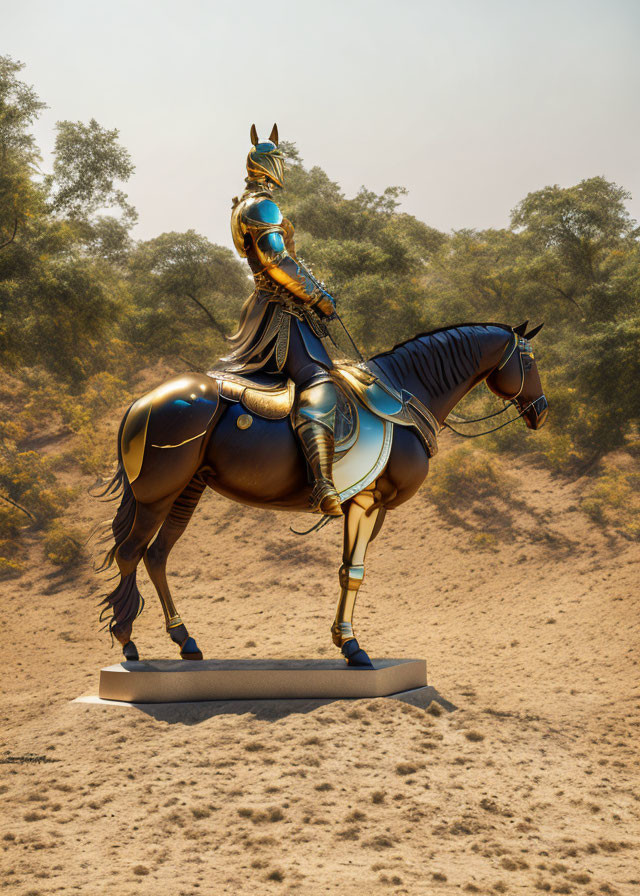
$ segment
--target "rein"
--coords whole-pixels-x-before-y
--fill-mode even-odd
[[[497,431],[523,417],[524,415],[536,402],[532,401],[519,412],[516,416],[493,428],[480,433],[471,434],[458,431],[450,424],[445,421],[444,425],[453,432],[459,436],[465,438],[475,438],[484,436]],[[496,413],[484,418],[478,418],[478,421],[500,414],[509,409],[511,405],[516,406],[515,399],[512,399],[507,407]],[[472,420],[462,422],[468,423],[477,422]]]
[[[507,411],[513,402],[513,398],[507,405],[500,410],[484,416],[482,417],[465,419],[451,413],[449,416],[458,425],[467,425],[484,421],[501,415]]]

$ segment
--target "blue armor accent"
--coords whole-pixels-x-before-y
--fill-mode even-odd
[[[250,219],[258,221],[262,223],[271,224],[282,224],[283,217],[276,203],[269,199],[265,199],[256,203],[252,204],[248,210],[248,214]]]
[[[271,232],[262,237],[259,241],[260,247],[263,251],[270,250],[276,253],[282,253],[285,249],[285,245],[283,237],[281,233]]]

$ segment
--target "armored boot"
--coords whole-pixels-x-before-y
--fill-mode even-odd
[[[334,449],[333,429],[335,420],[336,398],[335,388],[332,383],[324,381],[311,386],[300,393],[294,418],[294,426],[315,481],[311,496],[312,508],[331,516],[341,516],[342,512],[339,498],[332,479],[332,465]]]

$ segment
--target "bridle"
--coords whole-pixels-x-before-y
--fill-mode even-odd
[[[478,418],[464,419],[454,415],[448,415],[453,416],[457,425],[468,425],[482,422],[500,416],[512,407],[518,407],[516,400],[524,389],[525,374],[523,356],[534,358],[533,350],[530,342],[524,337],[513,331],[512,338],[506,348],[502,358],[495,370],[499,371],[503,369],[517,350],[520,369],[520,388],[511,398],[505,399],[509,402],[500,410]],[[446,421],[442,424],[459,436],[465,438],[477,438],[497,431],[523,417],[530,408],[536,404],[535,400],[520,410],[516,416],[493,428],[480,433],[471,434],[459,431]]]

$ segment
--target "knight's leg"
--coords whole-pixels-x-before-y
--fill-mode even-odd
[[[335,388],[332,382],[326,380],[313,383],[299,392],[293,417],[293,424],[312,472],[315,482],[311,497],[312,507],[332,516],[342,515],[339,497],[334,486],[332,476],[332,466],[334,450],[334,427],[337,398]]]
[[[344,534],[343,561],[339,574],[341,590],[335,619],[332,628],[333,643],[340,648],[350,666],[372,667],[372,663],[365,651],[360,648],[353,631],[353,616],[357,595],[364,577],[364,566],[366,551],[373,534],[380,509],[376,508],[367,513],[380,499],[380,494],[373,485],[354,497],[349,504],[345,519]]]
[[[297,399],[292,421],[315,481],[311,497],[312,508],[333,516],[342,516],[341,504],[332,479],[332,467],[334,448],[334,429],[337,395],[329,373],[333,364],[319,338],[312,333],[307,323],[293,318],[291,322],[290,335],[285,371],[296,384]]]
[[[200,476],[196,476],[175,501],[156,538],[144,555],[144,561],[150,578],[156,589],[163,609],[167,631],[174,643],[179,645],[182,659],[199,660],[203,658],[195,640],[190,636],[176,608],[167,582],[166,567],[169,554],[173,547],[185,530],[193,514],[205,487],[205,482]]]

